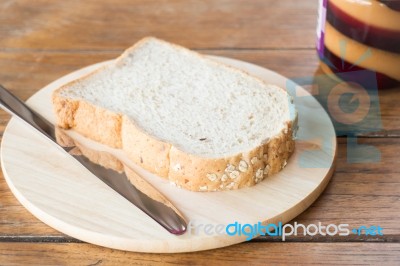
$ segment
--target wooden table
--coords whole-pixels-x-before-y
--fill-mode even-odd
[[[125,49],[142,37],[152,35],[180,44],[207,54],[220,55],[247,61],[266,67],[289,77],[301,77],[312,76],[318,69],[318,62],[314,48],[317,1],[274,0],[156,1],[136,0],[93,1],[5,0],[0,2],[0,82],[18,96],[25,100],[46,84],[72,71],[87,65],[116,57]],[[400,92],[400,87],[379,92],[383,130],[358,137],[358,142],[376,147],[381,152],[381,161],[374,163],[347,163],[346,138],[338,137],[339,146],[337,168],[331,182],[321,197],[294,221],[305,224],[314,223],[347,223],[353,226],[364,225],[379,225],[383,228],[384,236],[379,237],[351,235],[347,237],[293,237],[282,243],[278,238],[261,237],[249,242],[225,248],[195,253],[175,254],[146,254],[117,251],[84,243],[56,231],[38,220],[22,207],[10,191],[2,176],[0,180],[0,264],[52,264],[91,265],[136,263],[141,264],[165,263],[204,264],[212,262],[222,264],[241,264],[248,261],[252,264],[279,263],[386,264],[400,264],[400,166],[399,162],[400,134]],[[1,110],[0,117],[0,131],[2,134],[10,116]]]

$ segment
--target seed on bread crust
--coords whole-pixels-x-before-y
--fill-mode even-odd
[[[214,181],[217,179],[217,175],[214,173],[210,173],[206,175],[209,180],[213,182]]]
[[[239,171],[235,170],[236,171],[231,172],[229,175],[231,179],[237,179],[235,178],[239,177],[240,174]]]
[[[235,184],[236,183],[232,182],[230,184],[226,186],[227,189],[231,189]]]
[[[256,173],[256,178],[259,179],[263,177],[263,169],[261,168],[257,170]]]
[[[243,160],[242,159],[239,163],[239,167],[238,167],[241,172],[246,172],[248,169],[248,164]]]
[[[207,191],[208,188],[206,184],[205,186],[200,186],[199,189],[201,191]]]
[[[221,181],[224,182],[228,179],[228,176],[225,174],[223,174],[221,178]]]
[[[229,164],[228,164],[225,170],[225,171],[229,173],[235,170],[235,167],[233,165]]]
[[[266,176],[267,176],[269,172],[270,168],[270,166],[268,165],[266,165],[265,168],[259,168],[256,172],[255,177],[254,175],[254,180],[256,184],[263,180],[265,175]]]
[[[269,172],[270,168],[270,166],[268,165],[266,165],[264,170],[263,173],[263,174],[267,176]]]
[[[253,165],[257,163],[258,159],[257,157],[253,157],[251,160],[251,164],[253,164]]]

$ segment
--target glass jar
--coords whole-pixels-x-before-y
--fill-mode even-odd
[[[400,0],[319,0],[319,14],[317,30],[317,49],[323,71],[329,74],[334,74],[340,78],[340,73],[347,73],[346,78],[351,80],[351,72],[363,70],[373,72],[376,78],[378,88],[386,88],[395,86],[400,84]]]

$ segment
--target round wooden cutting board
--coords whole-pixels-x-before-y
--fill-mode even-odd
[[[15,118],[11,119],[4,133],[1,149],[1,158],[3,173],[10,188],[21,204],[40,220],[52,227],[75,238],[91,243],[112,248],[131,251],[164,253],[197,251],[222,247],[245,241],[248,236],[230,236],[216,228],[220,224],[225,226],[233,223],[252,224],[265,221],[271,223],[288,222],[306,209],[323,191],[332,175],[336,151],[336,138],[333,126],[327,114],[315,98],[299,86],[295,86],[294,100],[299,114],[299,128],[295,151],[284,170],[253,187],[228,192],[190,192],[172,186],[166,181],[133,166],[141,175],[164,194],[184,215],[190,222],[188,232],[180,236],[170,234],[154,221],[94,176],[67,154],[36,131]],[[28,104],[47,119],[54,122],[50,93],[61,85],[88,73],[108,62],[103,62],[74,72],[48,85],[29,99]],[[242,69],[267,81],[285,88],[294,84],[284,77],[264,68],[241,61],[220,57],[212,57],[219,61]],[[123,155],[117,151],[109,151],[124,161]]]

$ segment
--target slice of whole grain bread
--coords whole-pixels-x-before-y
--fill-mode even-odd
[[[90,74],[67,84],[55,91],[53,95],[53,102],[58,125],[66,129],[71,128],[89,138],[112,147],[123,149],[132,161],[153,173],[168,179],[177,186],[194,191],[211,191],[235,189],[253,185],[283,168],[294,149],[293,131],[297,117],[293,104],[285,90],[268,84],[242,71],[220,63],[182,47],[149,37],[140,41],[121,55],[118,59]]]

